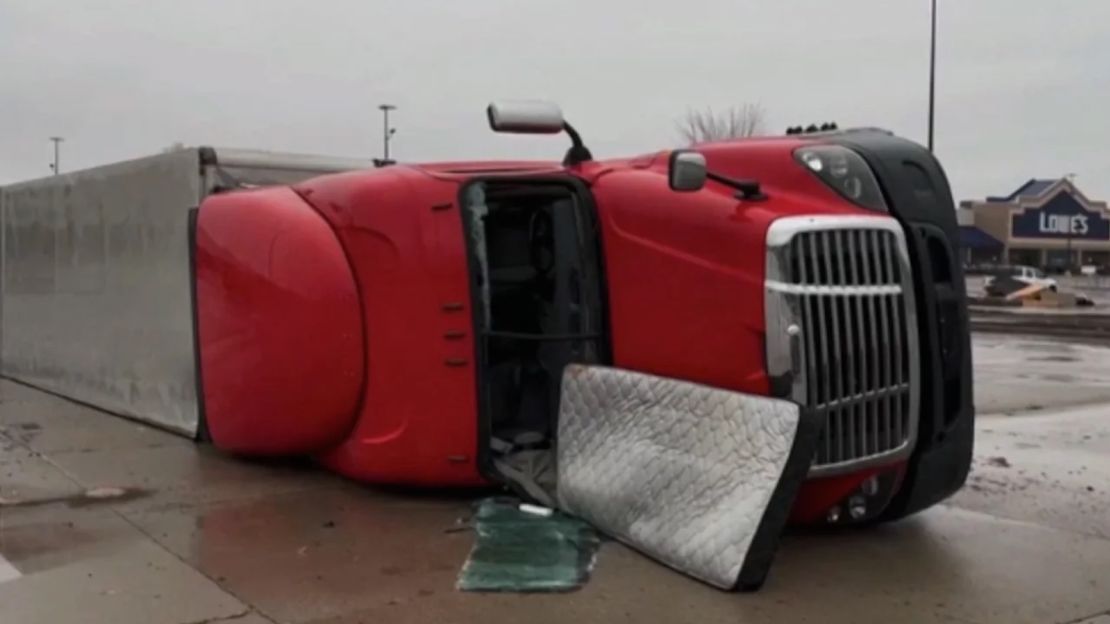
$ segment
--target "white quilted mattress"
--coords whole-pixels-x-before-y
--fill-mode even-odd
[[[570,365],[565,370],[562,382],[558,430],[558,503],[565,511],[583,518],[602,531],[673,568],[721,588],[757,589],[763,582],[794,496],[811,461],[817,426],[803,420],[799,405],[626,370],[596,366]]]

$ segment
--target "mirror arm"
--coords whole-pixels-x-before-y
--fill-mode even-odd
[[[564,121],[563,128],[572,141],[572,145],[568,150],[564,158],[563,164],[566,166],[571,166],[590,161],[593,159],[591,152],[584,144],[578,132],[568,123]]]
[[[708,171],[706,174],[707,179],[715,181],[731,188],[737,189],[736,198],[757,201],[767,200],[768,196],[761,192],[761,185],[757,180],[745,179],[734,179]]]

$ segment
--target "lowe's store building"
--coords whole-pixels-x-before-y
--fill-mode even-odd
[[[1105,201],[1095,201],[1088,198],[1067,178],[1057,179],[1032,179],[1007,196],[961,202],[958,213],[965,264],[1020,264],[1052,270],[1063,270],[1070,267],[1095,266],[1104,271],[1110,268],[1110,212]]]

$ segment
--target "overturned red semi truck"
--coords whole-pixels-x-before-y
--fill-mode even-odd
[[[823,425],[809,472],[790,513],[793,522],[836,524],[894,519],[930,506],[959,489],[969,469],[974,434],[969,335],[952,197],[942,168],[926,149],[880,130],[846,130],[719,142],[618,160],[596,161],[555,106],[520,103],[489,108],[490,123],[497,132],[568,133],[573,143],[562,162],[467,162],[423,165],[399,164],[320,177],[289,185],[214,193],[200,203],[192,233],[201,432],[227,452],[260,456],[311,455],[336,472],[365,482],[463,486],[537,479],[515,458],[554,447],[561,374],[568,364],[598,364],[795,402],[820,418]]]
[[[493,130],[569,134],[573,145],[562,162],[484,162],[374,167],[370,161],[194,147],[0,188],[0,370],[7,377],[248,456],[309,455],[344,475],[367,482],[462,486],[504,482],[532,499],[552,490],[552,449],[560,449],[559,422],[567,370],[625,371],[660,380],[798,407],[820,431],[803,461],[801,488],[766,509],[792,505],[793,522],[844,524],[897,518],[934,504],[961,487],[970,465],[973,425],[968,328],[952,198],[940,164],[922,147],[877,130],[849,130],[730,141],[612,161],[596,161],[555,106],[520,103],[490,107]],[[670,440],[645,447],[680,471],[697,464],[696,446],[677,453]],[[729,431],[719,422],[682,433],[686,440]],[[597,501],[617,497],[598,480],[585,482]],[[737,463],[736,489],[753,482],[747,460]],[[692,412],[655,410],[654,419],[689,420]],[[742,431],[737,442],[766,446],[762,437]],[[661,518],[682,507],[673,500],[657,509]],[[633,507],[656,495],[644,487]]]

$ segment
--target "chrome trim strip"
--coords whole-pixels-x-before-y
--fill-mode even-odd
[[[853,299],[849,296],[835,301],[843,303],[846,336],[844,350],[847,355],[847,379],[846,388],[850,394],[856,394],[857,382],[856,375],[857,369],[856,355],[854,347],[856,343],[853,325]],[[838,255],[844,281],[853,284],[857,283],[854,257],[855,253],[853,242],[855,230],[851,229],[837,233],[846,239],[845,247],[850,254],[850,258],[846,265],[849,272],[842,272],[845,266],[843,253]],[[849,456],[854,457],[862,454],[857,447],[857,436],[854,431],[857,420],[855,402],[848,402],[845,409],[849,428],[853,430],[846,436],[848,440]],[[841,435],[845,435],[842,430]]]
[[[833,331],[834,352],[833,367],[836,373],[836,397],[845,395],[842,344],[840,333],[840,308],[839,301],[833,299],[829,305]],[[834,421],[836,426],[837,447],[836,462],[846,456],[845,441],[845,436],[847,416],[844,409],[838,405],[831,408],[828,420],[827,427],[831,428]],[[841,248],[841,238],[839,230],[822,234],[826,241],[833,244],[825,249],[831,257],[833,248]],[[830,256],[829,262],[830,268],[837,267],[838,274],[843,281],[844,271],[842,260],[836,263]],[[825,397],[826,402],[833,396]]]
[[[885,297],[879,301],[881,313],[880,324],[881,334],[884,340],[889,343],[892,335],[897,329],[891,318],[891,310],[893,306],[890,298]],[[894,435],[893,426],[896,416],[892,396],[883,397],[883,410],[885,414],[885,428],[887,435],[886,445],[888,446],[896,439]],[[887,279],[894,279],[894,268],[890,252],[890,239],[884,235],[881,239],[881,247],[882,265]],[[883,387],[889,387],[893,382],[893,355],[890,349],[884,349],[884,363],[880,382]]]
[[[831,372],[832,364],[829,347],[827,332],[819,332],[821,358],[819,363],[821,372],[816,398],[818,403],[828,403],[832,396],[831,384],[832,380]],[[821,258],[826,276],[832,276],[832,264],[829,250],[828,233],[823,231],[820,235],[821,243]],[[822,299],[816,302],[817,314],[819,321],[819,326],[824,327],[826,301]],[[825,458],[832,458],[832,436],[825,436]],[[810,250],[814,258],[818,257],[818,247],[816,241],[818,237],[810,237]]]
[[[766,243],[768,247],[782,247],[791,241],[796,234],[806,231],[859,229],[871,229],[886,230],[903,236],[902,228],[894,218],[884,215],[830,215],[828,216],[806,216],[784,217],[774,220],[768,230]]]
[[[871,361],[869,369],[870,376],[868,387],[873,388],[882,387],[880,377],[882,367],[880,363],[882,348],[880,342],[881,334],[878,333],[878,316],[874,298],[867,298],[865,304],[869,332],[868,355]],[[872,230],[864,235],[872,252],[868,257],[866,279],[876,283],[880,281],[878,255],[880,247],[880,237],[878,232]],[[880,440],[880,423],[882,419],[880,410],[881,400],[874,400],[869,402],[869,430],[873,436],[872,443],[872,448],[876,449],[885,448],[886,444]]]
[[[903,290],[901,285],[859,286],[838,286],[803,284],[791,284],[769,279],[765,281],[766,288],[786,293],[797,294],[836,295],[883,295],[900,294]]]
[[[893,323],[895,330],[893,337],[893,358],[895,363],[892,369],[894,376],[894,384],[901,384],[903,381],[903,375],[904,371],[902,365],[903,358],[902,347],[902,332],[906,325],[906,321],[902,316],[902,306],[896,305],[892,305],[893,317]],[[900,407],[901,401],[901,397],[896,397],[896,416],[894,430],[897,439],[903,437],[903,414],[897,407]]]

